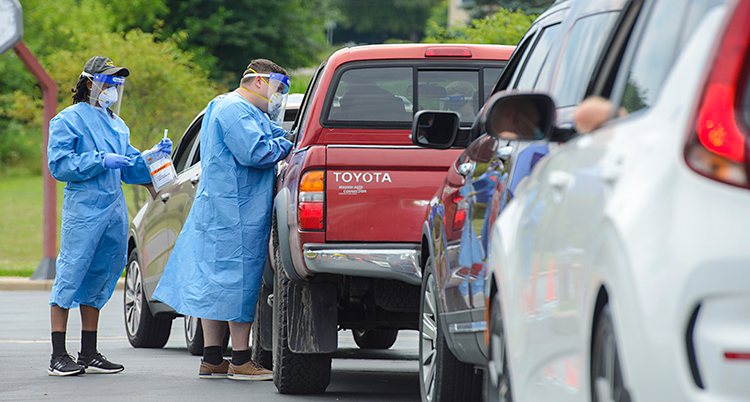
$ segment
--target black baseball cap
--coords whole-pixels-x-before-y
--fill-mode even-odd
[[[85,63],[83,72],[92,75],[98,74],[111,75],[123,77],[129,76],[129,70],[125,67],[117,67],[109,58],[100,56],[94,56]]]

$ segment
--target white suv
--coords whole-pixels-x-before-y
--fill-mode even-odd
[[[489,255],[492,278],[487,281],[490,359],[486,370],[491,384],[488,400],[645,401],[749,400],[750,396],[750,294],[750,141],[750,0],[632,0],[623,12],[586,92],[612,102],[610,121],[591,133],[575,135],[559,149],[540,161],[493,226]],[[510,102],[543,94],[515,94],[492,100]],[[552,118],[554,112],[543,102],[536,102],[542,117]]]

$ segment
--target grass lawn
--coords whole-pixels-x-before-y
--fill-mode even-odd
[[[15,178],[0,178],[0,276],[31,276],[43,258],[43,181],[41,176]],[[59,251],[59,237],[64,183],[57,183],[57,215],[56,246]],[[134,212],[131,185],[123,185],[131,219]]]

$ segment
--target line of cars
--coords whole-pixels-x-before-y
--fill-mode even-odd
[[[423,401],[586,400],[598,401],[665,400],[744,400],[750,393],[746,379],[750,373],[750,301],[748,192],[750,113],[749,46],[750,2],[746,0],[616,0],[596,1],[560,0],[537,19],[510,57],[493,90],[485,89],[479,100],[494,92],[481,111],[467,119],[442,91],[435,106],[420,112],[417,91],[387,82],[394,75],[379,76],[379,86],[400,99],[403,110],[414,117],[409,138],[405,120],[378,132],[402,137],[374,146],[362,139],[368,128],[384,129],[383,124],[366,124],[356,115],[336,114],[347,91],[332,84],[348,70],[325,76],[329,83],[308,101],[310,110],[296,122],[299,149],[329,161],[311,167],[300,163],[293,176],[280,175],[299,186],[306,171],[324,170],[323,179],[290,190],[298,201],[327,202],[339,209],[311,209],[304,224],[337,225],[337,218],[359,219],[363,211],[337,181],[377,171],[345,162],[336,151],[353,151],[363,163],[370,148],[388,149],[378,160],[409,146],[446,149],[447,161],[442,181],[430,199],[413,198],[408,207],[422,206],[421,240],[404,240],[416,244],[417,254],[400,252],[400,262],[363,253],[350,253],[345,247],[382,242],[388,251],[393,242],[360,238],[376,232],[373,221],[359,220],[359,232],[337,233],[300,226],[301,203],[285,209],[287,228],[320,241],[281,247],[279,240],[292,238],[277,229],[269,247],[273,269],[259,303],[258,323],[253,328],[253,357],[275,369],[277,389],[290,393],[323,392],[330,374],[330,326],[356,329],[363,347],[389,348],[399,328],[420,330],[420,388]],[[592,133],[576,133],[573,125],[576,106],[591,96],[610,103],[605,125]],[[336,321],[317,321],[289,313],[290,294],[303,295],[324,288],[325,311],[337,311]],[[290,317],[300,319],[317,333],[290,343]],[[312,365],[320,377],[292,376],[295,362]],[[149,220],[153,226],[183,216],[168,208]],[[141,253],[150,259],[167,258],[170,250],[144,247]],[[382,281],[399,266],[403,285]],[[515,122],[515,139],[508,139],[500,121]],[[307,132],[309,119],[322,123],[315,133]],[[368,115],[381,109],[365,106],[355,113]],[[404,221],[391,219],[380,227],[390,228]],[[411,66],[414,77],[430,69]],[[155,286],[158,275],[141,273]],[[313,145],[325,145],[325,152],[310,151]],[[294,254],[285,266],[281,253]],[[137,300],[149,306],[148,293]],[[328,143],[310,140],[328,135]],[[351,319],[361,312],[365,321]],[[344,193],[351,201],[337,201]],[[425,96],[436,88],[425,86]]]
[[[423,293],[420,356],[423,400],[476,400],[475,393],[454,386],[484,361],[485,401],[748,400],[750,365],[750,280],[747,226],[750,222],[747,138],[750,128],[750,1],[710,1],[633,0],[604,2],[556,2],[535,24],[516,50],[474,127],[486,134],[468,146],[433,199],[425,224]],[[438,147],[452,146],[450,124],[425,139],[420,131],[445,113],[426,112],[415,115],[414,144]],[[517,128],[515,140],[504,141],[504,127],[525,109],[536,130]],[[548,63],[551,74],[523,81],[523,71],[511,71],[517,65],[536,67]],[[592,119],[604,125],[591,133],[576,133],[572,123]],[[545,41],[544,32],[556,31],[554,40]],[[588,98],[574,117],[575,105]],[[557,17],[561,23],[543,26]],[[531,46],[528,56],[517,56]]]
[[[489,355],[487,400],[747,400],[748,361],[748,248],[744,245],[748,220],[747,197],[748,74],[750,4],[746,1],[644,1],[626,2],[591,73],[583,96],[606,100],[610,105],[604,126],[589,134],[569,133],[547,124],[557,114],[552,99],[529,93],[496,96],[488,100],[487,129],[522,102],[533,101],[540,121],[538,128],[566,144],[540,161],[491,228],[487,282]]]

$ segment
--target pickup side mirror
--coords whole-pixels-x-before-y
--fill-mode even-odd
[[[444,111],[436,111],[424,110],[416,113],[413,120],[411,137],[413,144],[425,148],[446,149],[451,147],[455,142],[460,119],[458,112]]]
[[[501,139],[531,141],[549,139],[555,128],[555,118],[556,112],[554,103],[548,95],[535,93],[518,93],[498,92],[490,97],[484,107],[480,119],[481,126],[485,129],[488,134]]]

